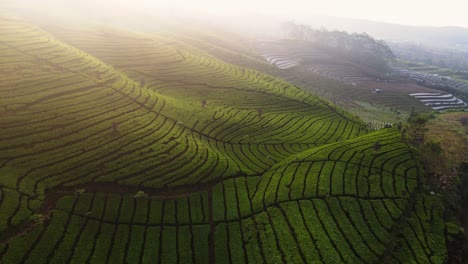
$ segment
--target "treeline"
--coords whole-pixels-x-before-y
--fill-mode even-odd
[[[422,179],[427,193],[434,195],[439,203],[443,205],[444,209],[445,233],[449,259],[450,261],[445,263],[468,263],[468,236],[465,235],[463,227],[466,216],[466,209],[468,206],[468,172],[468,163],[465,162],[461,155],[451,149],[457,144],[453,137],[464,137],[451,128],[446,128],[446,132],[441,136],[437,133],[432,133],[426,136],[429,121],[434,122],[440,118],[439,125],[442,125],[443,117],[437,117],[432,114],[428,115],[420,115],[412,111],[405,124],[398,124],[404,140],[411,148],[416,157],[418,157],[424,168],[424,173],[425,177]],[[461,118],[461,125],[465,125],[466,120]]]
[[[340,56],[344,57],[355,63],[368,67],[381,72],[387,72],[389,63],[395,59],[395,56],[391,50],[384,41],[375,39],[366,33],[359,34],[355,33],[351,34],[341,31],[329,31],[323,28],[321,29],[315,29],[307,25],[302,25],[291,22],[286,22],[281,25],[286,38],[297,40],[308,41],[316,45],[329,50]]]

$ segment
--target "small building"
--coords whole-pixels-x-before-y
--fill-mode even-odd
[[[377,89],[372,90],[372,93],[377,94],[377,93],[381,93],[384,91],[382,90],[377,88]]]

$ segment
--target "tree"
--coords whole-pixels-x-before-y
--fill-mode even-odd
[[[403,130],[405,137],[408,141],[411,144],[416,147],[419,147],[424,141],[424,135],[427,130],[426,126],[427,120],[428,122],[427,118],[417,114],[413,110],[410,115],[410,116],[407,121],[406,127]]]
[[[437,174],[441,173],[444,169],[446,163],[443,157],[443,150],[439,142],[435,142],[432,140],[428,140],[421,145],[419,149],[420,155],[423,162],[425,164],[426,172],[430,174]]]
[[[373,149],[377,151],[381,149],[382,145],[381,147],[380,141],[378,141],[374,144],[373,148],[375,148]]]

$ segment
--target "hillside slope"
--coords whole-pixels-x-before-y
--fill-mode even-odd
[[[444,257],[445,251],[434,253],[425,232],[422,239],[418,235],[422,250],[415,257],[403,250],[398,256],[386,253],[394,241],[394,232],[414,210],[418,181],[417,165],[396,130],[368,133],[364,124],[330,103],[283,81],[256,71],[225,63],[189,45],[178,42],[168,37],[97,28],[82,32],[51,30],[52,34],[18,19],[3,17],[0,21],[0,59],[2,82],[0,86],[0,258],[3,263],[139,263],[197,263],[286,262],[369,263],[392,257],[404,262],[405,258],[429,259],[435,255]],[[136,191],[144,191],[147,195],[135,198]]]

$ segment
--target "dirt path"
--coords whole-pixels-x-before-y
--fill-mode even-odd
[[[0,237],[0,243],[8,243],[15,238],[27,233],[32,230],[36,227],[50,220],[52,212],[55,208],[58,200],[66,194],[54,193],[53,194],[47,195],[44,201],[38,214],[42,214],[42,221],[34,221],[29,219],[15,227],[11,227],[6,229]]]
[[[50,220],[52,212],[56,207],[57,201],[64,196],[71,195],[78,195],[77,190],[82,189],[87,193],[102,193],[125,194],[135,195],[139,190],[146,193],[150,199],[162,200],[169,199],[176,199],[186,197],[194,193],[207,191],[209,199],[209,219],[212,231],[210,234],[210,243],[213,243],[214,239],[214,226],[212,203],[212,194],[211,187],[217,183],[205,184],[201,184],[182,186],[174,188],[168,187],[159,189],[143,187],[134,187],[121,185],[114,183],[89,183],[87,184],[74,186],[72,187],[62,186],[47,190],[45,193],[45,198],[41,207],[40,211],[35,213],[42,215],[42,221],[35,221],[28,219],[16,226],[7,228],[0,236],[0,243],[8,243],[15,238],[27,233],[42,224]],[[214,264],[214,245],[213,246],[213,258],[212,256],[210,247],[210,262],[212,259]]]

